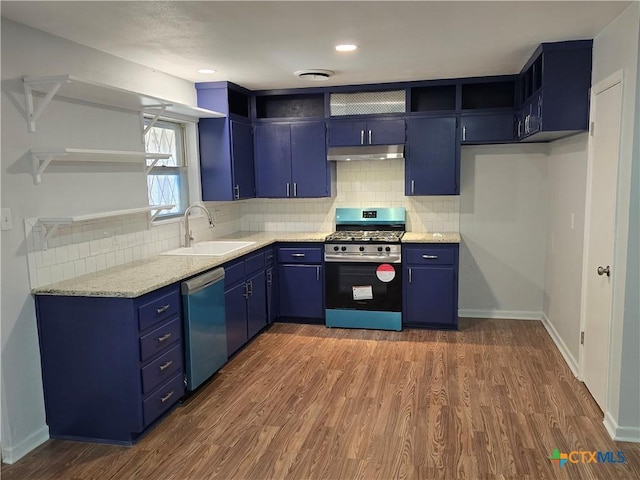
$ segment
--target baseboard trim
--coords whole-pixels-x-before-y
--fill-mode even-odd
[[[627,442],[640,443],[640,427],[629,427],[619,426],[609,411],[605,415],[603,422],[608,433],[614,441]]]
[[[536,311],[519,311],[497,310],[487,310],[465,309],[458,309],[458,317],[469,318],[502,319],[527,320],[542,320],[542,312]]]
[[[30,435],[25,439],[16,445],[11,447],[8,447],[2,444],[2,462],[8,464],[12,464],[18,461],[24,456],[45,442],[49,439],[49,428],[45,425],[44,427]]]
[[[579,379],[580,379],[578,363],[571,353],[563,340],[550,320],[544,312],[542,314],[542,323],[554,342],[574,376]]]

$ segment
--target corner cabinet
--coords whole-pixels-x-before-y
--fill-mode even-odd
[[[459,244],[407,244],[402,247],[403,263],[403,283],[404,287],[403,310],[403,327],[454,329],[458,329],[458,260]]]
[[[318,323],[324,323],[324,283],[323,244],[287,244],[278,247],[279,312],[279,316],[288,319],[304,319],[309,322]]]
[[[185,387],[183,362],[181,297],[178,283],[137,298],[76,297],[37,295],[36,302],[47,424],[52,438],[78,440],[130,445],[148,428],[173,407],[183,396]]]
[[[457,136],[457,116],[430,117],[412,117],[407,120],[407,140],[405,168],[405,195],[409,196],[420,195],[459,195],[459,185],[460,143]]]
[[[206,201],[223,201],[255,198],[254,152],[252,123],[249,114],[250,93],[240,87],[227,82],[196,84],[198,99],[198,105],[202,107],[214,107],[229,115],[225,118],[202,119],[199,123],[200,171],[202,188],[202,199]]]
[[[331,195],[330,170],[326,155],[326,125],[324,121],[296,121],[292,122],[258,123],[255,127],[255,152],[257,197],[266,198],[303,198],[326,197]]]
[[[592,59],[592,39],[551,43],[542,43],[536,50],[520,73],[519,84],[520,111],[516,131],[518,139],[525,142],[548,141],[567,136],[588,129],[589,109],[589,99],[591,83]]]

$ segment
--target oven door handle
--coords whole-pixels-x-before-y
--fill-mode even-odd
[[[372,255],[346,255],[325,253],[325,262],[359,263],[380,263],[378,264],[388,263],[397,264],[401,263],[401,254],[384,256]]]

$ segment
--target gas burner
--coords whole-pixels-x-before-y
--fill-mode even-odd
[[[374,242],[395,243],[400,241],[404,232],[396,230],[392,231],[386,230],[376,230],[372,231],[358,230],[344,230],[342,231],[337,231],[326,237],[326,241],[331,242]]]

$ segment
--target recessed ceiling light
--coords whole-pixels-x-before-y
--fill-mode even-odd
[[[336,45],[335,50],[341,52],[348,52],[356,50],[358,48],[357,45],[351,44],[339,44],[341,45]]]
[[[200,69],[196,72],[203,74],[211,74],[216,73],[216,70],[210,69]]]

